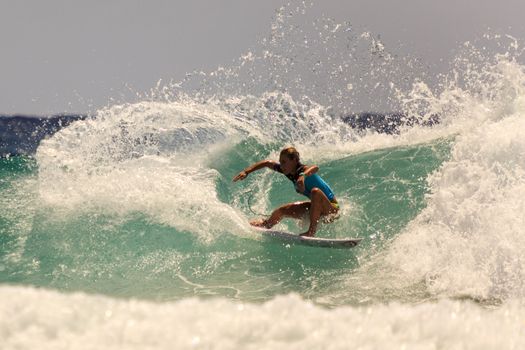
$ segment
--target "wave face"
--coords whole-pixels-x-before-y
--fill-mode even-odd
[[[358,258],[380,248],[412,220],[424,206],[425,179],[448,155],[451,139],[442,138],[426,143],[377,149],[358,139],[351,126],[327,116],[320,105],[300,106],[287,95],[272,93],[258,98],[250,97],[228,101],[197,103],[193,101],[149,102],[108,108],[92,119],[76,122],[41,143],[34,161],[16,157],[4,160],[4,168],[11,168],[12,181],[5,191],[6,223],[3,228],[11,239],[4,260],[5,282],[29,284],[68,290],[92,291],[110,295],[164,300],[196,295],[219,295],[244,300],[266,300],[282,293],[297,292],[328,304],[353,302],[367,293],[364,289],[343,297],[332,297],[334,281],[343,279],[359,267]],[[296,247],[290,248],[262,241],[249,227],[248,220],[260,213],[267,213],[283,203],[300,199],[287,179],[269,171],[253,174],[243,183],[232,183],[231,179],[240,170],[259,159],[276,158],[280,149],[292,136],[308,163],[318,163],[342,203],[344,215],[336,224],[323,227],[322,235],[336,237],[355,235],[369,240],[353,252],[318,251],[312,257],[310,248]],[[285,221],[279,227],[297,232],[305,228],[293,221]],[[348,147],[369,148],[367,152],[348,153]],[[392,143],[391,136],[374,134],[386,143]],[[23,234],[12,226],[14,222],[27,229]]]
[[[525,343],[522,333],[525,268],[521,253],[525,248],[523,231],[525,202],[525,143],[523,138],[525,103],[525,73],[518,42],[510,38],[489,38],[502,52],[495,54],[466,43],[459,54],[452,71],[434,89],[422,79],[414,79],[408,88],[395,79],[405,61],[391,54],[370,34],[356,35],[325,19],[322,25],[326,48],[354,48],[360,57],[334,56],[313,66],[343,70],[324,90],[334,92],[343,84],[350,92],[352,83],[344,80],[345,64],[370,62],[370,83],[383,78],[377,89],[386,90],[407,119],[392,133],[356,129],[338,117],[351,102],[310,91],[321,74],[299,75],[300,70],[277,73],[283,62],[292,57],[297,32],[279,15],[263,51],[244,56],[238,66],[198,75],[178,84],[159,87],[144,101],[102,108],[93,118],[76,121],[40,143],[34,158],[16,157],[0,159],[0,287],[2,320],[15,320],[15,325],[0,323],[10,347],[32,347],[34,339],[50,346],[93,339],[102,347],[146,344],[234,348],[254,343],[253,348],[302,347],[307,343],[329,348],[342,348],[335,331],[373,349],[388,346],[491,348],[497,343],[520,349]],[[291,246],[264,240],[249,228],[248,219],[266,214],[281,204],[301,199],[285,177],[269,171],[256,172],[240,183],[231,183],[234,175],[257,159],[277,159],[280,148],[292,144],[298,148],[305,163],[319,165],[321,174],[333,188],[343,208],[340,220],[320,228],[319,235],[330,237],[356,236],[364,239],[358,247],[345,251]],[[304,224],[291,220],[281,223],[279,228],[301,233]],[[272,68],[268,76],[257,78],[267,64]],[[66,310],[50,318],[50,310]],[[380,79],[382,70],[393,73]],[[180,93],[179,87],[195,91]]]

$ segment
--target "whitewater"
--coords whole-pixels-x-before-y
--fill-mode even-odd
[[[3,349],[181,348],[212,349],[344,349],[348,348],[473,349],[522,349],[525,345],[525,235],[525,69],[518,40],[498,35],[483,38],[498,48],[493,51],[481,44],[464,43],[451,72],[432,85],[417,73],[401,70],[412,62],[393,57],[372,34],[345,30],[348,26],[326,19],[313,25],[322,35],[307,45],[297,39],[292,20],[278,16],[261,52],[248,52],[235,65],[209,73],[194,73],[182,82],[160,85],[138,101],[108,106],[87,119],[76,121],[41,142],[33,157],[18,156],[0,159],[0,297],[0,337]],[[250,229],[248,221],[284,203],[300,199],[286,179],[270,171],[251,174],[243,183],[232,183],[233,175],[259,159],[277,159],[280,148],[291,144],[298,148],[306,164],[317,164],[341,203],[341,219],[320,228],[318,236],[364,238],[356,248],[347,251],[285,245],[264,239]],[[340,113],[351,111],[358,102],[373,107],[385,102],[419,123],[400,123],[392,133],[379,133],[373,129],[357,130],[340,118]],[[291,58],[311,49],[327,59],[308,58],[290,65]],[[289,219],[278,226],[295,233],[304,230],[303,224]],[[354,69],[369,63],[367,76],[359,77]],[[365,88],[381,97],[373,101],[359,90]],[[303,67],[313,67],[308,74],[298,75]],[[439,123],[424,124],[437,116]]]

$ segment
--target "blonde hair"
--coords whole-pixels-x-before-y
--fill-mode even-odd
[[[300,160],[300,156],[299,153],[295,147],[288,147],[283,149],[282,149],[280,153],[280,157],[284,156],[285,155],[290,159],[295,159],[298,161]]]

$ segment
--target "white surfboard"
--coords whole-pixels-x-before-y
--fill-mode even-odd
[[[309,237],[299,236],[298,234],[294,234],[284,231],[275,230],[260,228],[255,228],[256,231],[261,232],[264,236],[277,239],[281,241],[286,242],[292,244],[297,244],[315,247],[334,248],[342,249],[347,248],[352,248],[356,246],[363,238],[351,238],[333,239],[329,238]]]

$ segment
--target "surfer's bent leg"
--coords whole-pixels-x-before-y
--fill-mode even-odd
[[[250,223],[251,225],[261,227],[270,228],[278,223],[285,217],[289,217],[298,219],[302,219],[310,208],[310,202],[294,202],[282,206],[273,211],[269,218],[264,220],[255,220]]]
[[[337,210],[331,203],[323,192],[318,188],[313,188],[311,192],[310,221],[310,225],[308,231],[300,235],[313,237],[315,235],[318,223],[321,216],[331,214],[337,212]]]

